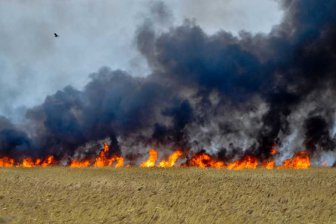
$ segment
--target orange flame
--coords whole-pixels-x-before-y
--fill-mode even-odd
[[[30,157],[24,158],[21,163],[16,166],[27,168],[30,168],[38,166],[42,167],[46,167],[51,166],[56,164],[56,160],[55,160],[54,156],[50,155],[43,159],[39,158],[35,159],[35,160]],[[13,161],[13,166],[14,164],[14,159]]]
[[[118,168],[123,167],[124,163],[124,158],[115,155],[110,157],[109,156],[110,149],[109,148],[108,144],[104,144],[102,151],[99,154],[96,158],[94,163],[93,166],[96,167],[103,167],[112,166],[115,161],[116,163],[115,167]],[[88,160],[84,160],[82,163],[77,161],[77,163],[73,164],[69,165],[71,166],[72,165],[72,167],[86,167],[90,165],[90,161]]]
[[[116,157],[118,156],[115,157],[116,163],[115,168],[119,168],[124,166],[124,158],[122,157]]]
[[[283,163],[283,165],[279,168],[285,168],[302,169],[308,169],[311,165],[310,160],[310,156],[308,151],[302,151],[297,153],[292,157],[294,158],[284,160]]]
[[[42,167],[46,167],[51,166],[56,164],[56,160],[55,160],[54,156],[50,155],[39,165]]]
[[[227,168],[230,170],[234,170],[251,169],[256,169],[258,165],[258,161],[256,157],[250,155],[246,155],[240,160],[235,161],[228,164]]]
[[[212,159],[210,155],[206,153],[199,153],[192,157],[192,158],[190,162],[191,166],[195,166],[201,168],[205,168],[209,167],[216,168],[225,168],[225,163],[221,161],[219,161]]]
[[[266,161],[262,162],[262,167],[266,169],[270,169],[268,170],[274,169],[275,166],[275,162],[273,161]]]
[[[111,166],[114,160],[112,156],[112,158],[108,158],[109,148],[107,144],[104,144],[103,150],[101,151],[96,159],[94,164],[92,165],[95,167],[100,167]]]
[[[226,165],[225,163],[214,158],[210,155],[204,152],[196,154],[182,166],[193,166],[201,168],[226,168],[230,170],[255,169],[259,166],[268,169],[272,169],[276,168],[275,163],[272,159],[260,162],[256,157],[249,155],[244,156],[242,159],[231,162]],[[95,167],[101,167],[114,166],[115,168],[124,167],[124,158],[117,155],[110,156],[110,150],[108,145],[104,144],[103,148],[96,158],[87,158],[83,160],[71,160],[68,165],[69,167],[76,168],[80,168],[92,166]],[[8,157],[0,157],[0,167],[13,167],[15,166],[28,168],[33,167],[47,167],[60,164],[60,161],[57,161],[54,156],[50,155],[44,158],[38,158],[34,159],[30,157],[27,157],[21,160],[17,161],[15,159]],[[282,165],[277,168],[307,169],[311,166],[309,151],[303,151],[295,154],[292,158],[284,160]],[[160,167],[172,167],[176,165],[176,161],[183,156],[182,150],[176,150],[165,160],[161,160],[157,166]],[[158,152],[154,149],[150,149],[148,159],[140,164],[140,167],[155,167],[158,157]],[[269,154],[274,155],[278,153],[275,148],[277,146],[273,146]],[[131,165],[127,163],[126,167],[130,167]],[[328,164],[324,163],[321,165],[325,166]]]
[[[272,155],[274,155],[278,153],[276,149],[276,145],[273,145],[270,153]]]
[[[165,168],[169,167],[173,167],[178,159],[179,159],[183,154],[181,150],[177,150],[171,154],[168,158],[168,160],[164,160],[160,161],[159,166],[160,167]]]
[[[32,158],[28,157],[29,158],[24,158],[22,162],[22,167],[28,168],[35,167],[35,164]]]
[[[0,158],[0,167],[13,167],[15,163],[14,159],[7,157],[2,157],[4,158]]]
[[[69,165],[71,168],[84,168],[89,166],[91,162],[89,161],[91,160],[86,160],[80,161],[76,160],[72,160]]]
[[[140,164],[142,165],[139,166],[147,168],[154,167],[157,160],[158,154],[156,150],[152,149],[150,149],[149,152],[149,158],[147,159],[148,160]]]

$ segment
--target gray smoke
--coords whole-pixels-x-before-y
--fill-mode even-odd
[[[291,1],[285,0],[280,3],[285,13],[282,23],[274,27],[269,34],[253,34],[243,31],[238,38],[225,30],[209,35],[194,21],[186,20],[182,25],[167,27],[174,18],[162,2],[152,7],[152,15],[147,17],[143,25],[139,27],[135,38],[138,49],[147,62],[152,74],[145,77],[135,77],[122,70],[114,70],[103,68],[90,76],[91,80],[82,91],[70,86],[47,97],[42,104],[28,110],[24,132],[20,131],[10,143],[10,153],[25,149],[24,153],[32,153],[31,148],[43,154],[51,153],[61,158],[63,154],[73,155],[76,150],[85,143],[110,138],[113,149],[124,154],[141,154],[144,148],[151,147],[172,149],[178,147],[184,149],[198,151],[204,149],[224,160],[228,160],[248,154],[257,156],[261,159],[267,159],[274,144],[278,145],[284,156],[292,154],[296,151],[307,149],[318,160],[327,156],[329,165],[334,162],[331,151],[335,150],[335,95],[336,69],[335,65],[336,53],[336,1],[323,1],[305,0]],[[16,130],[17,128],[4,125],[6,130]],[[21,135],[25,141],[17,139]]]

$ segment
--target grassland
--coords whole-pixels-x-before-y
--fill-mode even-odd
[[[204,223],[208,224],[217,223],[336,223],[336,169],[284,170],[261,170],[229,171],[225,170],[181,168],[173,169],[145,169],[135,168],[111,169],[107,168],[97,169],[92,168],[80,169],[59,168],[42,168],[26,169],[20,168],[0,169],[0,223]]]

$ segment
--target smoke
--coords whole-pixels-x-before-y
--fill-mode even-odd
[[[152,73],[145,77],[134,77],[124,71],[103,68],[90,76],[91,80],[82,91],[69,86],[47,97],[42,104],[28,110],[25,123],[19,127],[14,127],[6,119],[1,124],[1,146],[5,146],[12,154],[20,149],[29,147],[42,154],[51,153],[58,156],[71,155],[80,147],[89,142],[110,138],[112,147],[119,153],[134,155],[139,154],[147,147],[166,148],[179,148],[198,151],[203,149],[223,159],[227,160],[247,154],[252,154],[264,160],[270,156],[271,147],[275,144],[286,154],[305,149],[309,150],[315,155],[324,157],[335,154],[326,152],[335,150],[335,100],[336,69],[335,65],[336,53],[336,0],[326,1],[305,0],[291,1],[285,0],[280,2],[285,14],[282,23],[274,27],[269,34],[253,34],[242,31],[238,37],[224,31],[210,35],[206,33],[193,21],[186,20],[181,26],[168,26],[174,18],[162,2],[151,7],[152,13],[138,29],[135,39],[138,50],[145,58]]]
[[[18,155],[14,155],[20,153],[25,150],[29,149],[30,145],[30,140],[26,134],[22,131],[18,130],[9,120],[5,118],[0,116],[0,148],[3,150],[0,150],[0,156],[10,156],[14,157]]]
[[[81,90],[89,81],[88,74],[99,69],[102,65],[125,70],[135,76],[146,76],[149,71],[145,62],[133,43],[134,34],[139,24],[145,17],[154,24],[156,29],[173,24],[181,24],[184,18],[193,18],[208,32],[214,32],[222,27],[235,33],[243,29],[253,32],[269,32],[273,24],[277,24],[280,20],[282,15],[275,2],[267,0],[254,0],[252,4],[258,3],[259,7],[251,7],[251,3],[242,0],[230,1],[213,0],[211,5],[199,0],[195,5],[194,0],[181,1],[177,0],[165,1],[170,10],[157,0],[127,0],[119,1],[101,0],[97,1],[83,0],[79,4],[65,0],[35,0],[31,2],[20,0],[0,1],[0,87],[0,115],[8,116],[13,122],[19,122],[26,109],[42,103],[47,95],[52,94],[68,85]],[[54,32],[58,33],[60,38],[54,38]]]

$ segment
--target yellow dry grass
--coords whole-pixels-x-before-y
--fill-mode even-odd
[[[174,169],[145,169],[135,168],[111,169],[107,168],[99,169],[90,168],[85,169],[58,168],[42,168],[26,169],[20,168],[0,169],[0,223],[172,223],[204,223],[208,224],[217,223],[336,223],[336,169],[320,168],[305,170],[254,170],[234,171],[207,169],[178,168]]]

